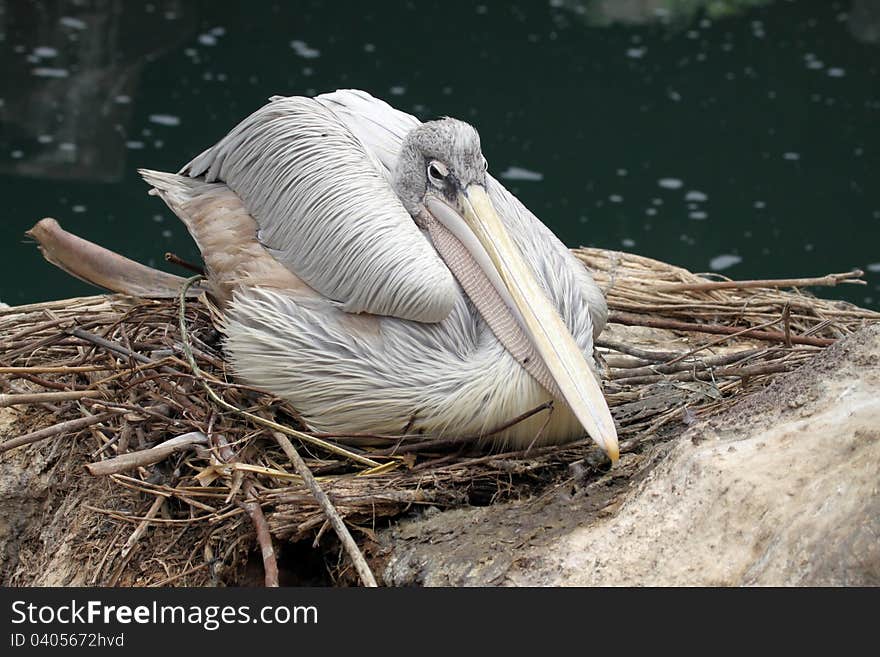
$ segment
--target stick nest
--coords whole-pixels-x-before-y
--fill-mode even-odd
[[[316,437],[287,402],[237,382],[226,366],[212,308],[205,301],[187,300],[184,310],[188,336],[180,335],[178,301],[95,296],[0,310],[0,405],[20,408],[12,433],[32,449],[51,450],[52,477],[75,480],[86,493],[77,504],[93,521],[71,532],[77,558],[92,584],[189,585],[240,583],[257,538],[247,505],[258,504],[272,537],[280,545],[310,541],[325,569],[334,581],[350,582],[355,578],[321,507],[268,427],[212,401],[204,384],[233,407]],[[574,253],[592,270],[610,305],[610,323],[597,344],[597,356],[605,376],[605,392],[620,433],[623,471],[640,453],[768,383],[773,376],[799,367],[820,349],[880,318],[879,314],[843,302],[818,299],[794,288],[782,291],[775,282],[732,285],[650,259],[614,251],[581,248]],[[504,453],[486,453],[473,437],[320,436],[338,449],[332,451],[297,438],[291,439],[368,557],[379,555],[377,531],[401,515],[418,509],[481,505],[533,494],[572,476],[597,478],[608,468],[590,440]],[[852,283],[860,272],[786,282],[796,285]],[[194,372],[185,354],[185,339],[201,372]],[[9,437],[0,447],[4,459],[11,454]]]

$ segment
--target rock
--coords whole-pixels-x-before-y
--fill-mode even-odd
[[[616,470],[581,490],[572,482],[534,499],[483,508],[458,509],[404,522],[382,533],[384,580],[392,585],[832,585],[880,585],[880,369],[880,327],[874,325],[840,341],[797,370],[777,378],[761,392],[747,397],[710,420],[693,425],[678,438],[640,457],[628,455]]]

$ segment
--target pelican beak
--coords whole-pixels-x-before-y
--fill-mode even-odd
[[[583,354],[557,311],[541,287],[508,233],[482,185],[472,184],[458,194],[461,217],[482,249],[478,248],[470,235],[462,235],[461,226],[453,226],[449,214],[433,202],[432,213],[463,241],[531,341],[562,396],[592,439],[603,449],[613,463],[617,463],[619,452],[616,428],[600,387]]]

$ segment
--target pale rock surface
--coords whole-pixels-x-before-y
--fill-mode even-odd
[[[635,470],[630,476],[610,472],[599,481],[578,490],[568,486],[537,499],[484,508],[443,512],[403,523],[385,533],[384,577],[387,583],[401,585],[821,585],[880,585],[880,327],[874,326],[845,339],[815,357],[807,366],[775,379],[771,385],[710,420],[691,427],[683,435],[638,461],[622,459],[621,470]]]

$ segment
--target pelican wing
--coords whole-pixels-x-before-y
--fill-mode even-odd
[[[223,181],[238,195],[259,226],[259,239],[277,260],[322,295],[341,304],[343,310],[354,313],[364,312],[426,322],[439,322],[448,315],[460,293],[451,273],[405,210],[390,185],[388,153],[400,147],[396,135],[377,133],[365,143],[330,108],[314,99],[299,97],[277,97],[242,121],[225,138],[187,164],[180,172],[194,177],[203,176],[207,182]],[[371,121],[382,122],[377,109]]]
[[[605,326],[608,312],[606,302],[590,273],[549,229],[495,178],[487,174],[487,191],[491,201],[510,230],[511,235],[540,282],[575,335],[598,335]],[[420,124],[417,118],[395,108],[363,91],[357,90],[340,90],[318,96],[316,100],[332,110],[370,151],[378,158],[389,181],[394,170],[403,139],[410,130]],[[589,330],[582,331],[578,325],[590,322]],[[566,295],[571,289],[579,293],[573,296]]]

